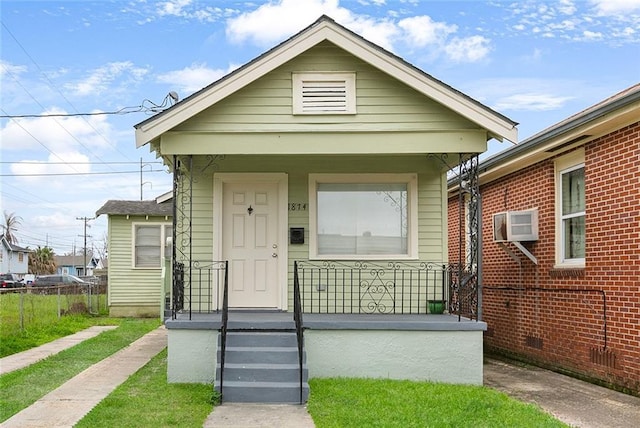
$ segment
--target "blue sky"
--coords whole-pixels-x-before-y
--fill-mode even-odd
[[[83,217],[93,218],[97,209],[108,199],[139,200],[142,187],[144,199],[150,199],[171,189],[171,177],[147,147],[135,149],[133,126],[149,117],[151,107],[162,105],[171,90],[183,99],[304,28],[324,14],[448,84],[520,123],[520,141],[640,81],[640,0],[528,1],[306,0],[238,1],[4,1],[0,2],[1,28],[0,80],[1,209],[22,218],[17,235],[20,245],[31,248],[48,245],[61,255],[83,246]],[[90,221],[88,247],[103,248],[106,231],[106,217]],[[491,142],[489,154],[505,149],[510,143]],[[130,112],[126,114],[82,115],[86,113]],[[75,115],[43,117],[52,114]]]

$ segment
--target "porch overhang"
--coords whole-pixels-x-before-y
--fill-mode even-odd
[[[455,130],[457,131],[427,132],[406,132],[326,133],[322,132],[308,133],[245,133],[219,134],[188,132],[168,132],[160,137],[160,152],[163,156],[180,155],[206,155],[213,154],[222,155],[241,154],[264,155],[304,155],[381,154],[389,155],[394,154],[457,153],[481,153],[487,150],[487,132],[483,130]]]

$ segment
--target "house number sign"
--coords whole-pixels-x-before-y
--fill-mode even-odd
[[[307,203],[289,203],[289,211],[307,211]]]

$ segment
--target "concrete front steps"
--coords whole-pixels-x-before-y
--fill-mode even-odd
[[[301,399],[299,377],[300,371],[298,355],[297,338],[295,331],[266,331],[253,330],[249,331],[233,331],[227,333],[226,351],[222,397],[222,402],[271,403],[306,403],[309,394],[308,377],[308,371],[306,365],[306,356],[303,351],[303,386]],[[219,380],[220,376],[221,346],[219,338],[218,348],[215,389],[220,392]]]

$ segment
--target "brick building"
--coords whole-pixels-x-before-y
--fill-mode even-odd
[[[479,168],[482,223],[482,319],[489,325],[484,337],[485,349],[621,389],[640,396],[640,83],[587,109],[480,163]],[[457,261],[458,198],[455,185],[450,187],[449,212],[449,258]]]

